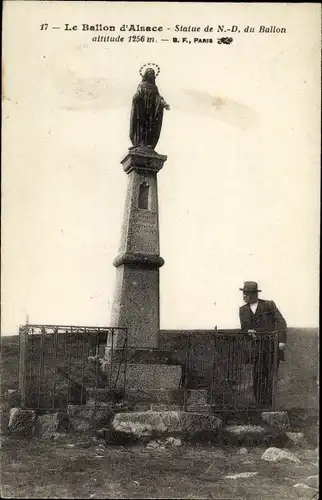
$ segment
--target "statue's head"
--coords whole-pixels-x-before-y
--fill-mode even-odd
[[[142,81],[144,81],[150,83],[155,83],[155,79],[156,77],[155,72],[153,68],[147,68],[144,73],[143,76]]]
[[[139,71],[140,76],[142,77],[142,81],[148,83],[155,84],[155,80],[158,75],[160,71],[160,68],[157,64],[153,63],[147,63],[142,66]]]

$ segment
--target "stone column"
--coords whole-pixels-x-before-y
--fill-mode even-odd
[[[160,313],[159,308],[159,268],[165,263],[160,256],[159,241],[157,174],[168,157],[156,153],[151,147],[130,149],[121,162],[124,170],[128,176],[128,182],[119,253],[114,262],[116,269],[116,284],[112,311],[111,326],[128,328],[128,347],[148,349],[157,349],[159,345]],[[115,347],[120,347],[119,342],[115,339]]]

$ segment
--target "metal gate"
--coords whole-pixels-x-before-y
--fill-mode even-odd
[[[120,328],[54,325],[34,325],[28,324],[20,327],[19,332],[19,389],[22,407],[34,409],[65,409],[70,404],[77,404],[82,405],[86,403],[88,389],[92,389],[91,393],[94,398],[100,388],[108,388],[112,393],[125,392],[126,376],[127,330]],[[106,352],[106,345],[109,346],[108,351],[110,355],[105,358],[105,365],[101,366]],[[120,388],[118,380],[121,375],[124,387]],[[114,353],[117,348],[118,354],[116,362]]]
[[[207,388],[209,410],[213,412],[220,411],[274,410],[278,362],[278,333],[269,333],[257,334],[255,339],[246,334],[215,331],[209,338],[209,334],[188,334],[186,338],[183,387],[185,392],[185,402],[187,398],[188,389]]]

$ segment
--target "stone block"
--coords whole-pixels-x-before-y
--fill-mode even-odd
[[[129,435],[137,438],[148,437],[157,434],[166,434],[167,428],[159,412],[134,412],[132,413],[128,413],[116,414],[112,422],[112,429],[116,432]]]
[[[128,364],[126,368],[126,376],[125,391],[142,388],[149,389],[159,389],[165,390],[178,389],[180,384],[181,379],[182,369],[180,365],[168,365],[146,364]],[[121,369],[116,382],[116,388],[124,388],[124,370]]]
[[[162,417],[167,426],[169,432],[182,432],[187,434],[192,435],[204,432],[208,432],[217,433],[221,427],[222,423],[221,419],[212,415],[208,415],[200,413],[187,412],[181,411],[183,412],[163,412]]]
[[[113,406],[113,403],[110,402],[96,401],[93,399],[91,399],[86,402],[86,406],[94,407],[97,406],[103,407],[110,408]]]
[[[86,403],[92,405],[92,404],[105,405],[105,404],[110,405],[117,402],[121,399],[123,399],[123,391],[112,391],[108,388],[87,388],[86,391]]]
[[[151,403],[135,403],[134,406],[134,411],[136,412],[149,411],[151,408]]]
[[[50,437],[56,433],[67,432],[70,428],[70,419],[68,414],[61,412],[56,413],[51,413],[39,416],[38,418],[39,424],[37,431],[41,437]]]
[[[286,435],[289,440],[291,446],[292,445],[293,445],[297,447],[304,447],[307,445],[307,441],[303,433],[299,432],[286,432]]]
[[[19,406],[21,401],[21,397],[18,391],[16,390],[9,389],[7,392],[7,401],[10,408]]]
[[[244,479],[251,478],[258,474],[258,472],[242,472],[240,473],[233,474],[227,475],[226,474],[225,479]]]
[[[180,411],[182,410],[182,406],[174,404],[163,404],[157,403],[153,404],[153,403],[149,405],[149,410],[154,411],[162,412],[165,411]]]
[[[319,486],[319,476],[317,475],[313,475],[315,476],[310,476],[306,479],[305,484],[312,488],[318,488]]]
[[[263,435],[265,432],[265,428],[261,426],[253,425],[229,425],[224,428],[225,433],[240,437],[248,435],[253,436]]]
[[[43,437],[50,437],[54,435],[54,434],[58,432],[59,421],[57,417],[57,413],[50,413],[52,414],[47,414],[39,416],[40,429],[39,427],[40,435]]]
[[[126,391],[125,398],[126,401],[136,403],[153,403],[172,404],[183,405],[184,397],[184,393],[182,389],[171,389],[167,390],[163,389],[151,389],[144,387],[134,389],[129,389]]]
[[[146,437],[150,437],[158,435],[175,434],[187,434],[194,435],[203,432],[210,432],[217,433],[221,425],[221,420],[213,416],[194,413],[175,411],[157,412],[153,410],[148,412],[144,412],[122,413],[116,414],[112,422],[112,427],[114,431],[123,434],[129,435],[136,438]]]
[[[297,483],[292,486],[295,488],[296,488],[298,493],[302,495],[301,496],[302,499],[307,498],[307,500],[315,500],[315,498],[318,500],[317,491],[317,489],[311,487],[304,483]]]
[[[284,446],[289,442],[284,430],[264,425],[243,424],[245,425],[225,425],[222,430],[221,437],[226,444],[228,443],[242,446],[266,445]]]
[[[37,420],[36,412],[33,410],[26,410],[19,408],[15,407],[10,409],[9,417],[8,430],[11,435],[17,435],[27,437],[33,436]]]
[[[263,460],[271,462],[291,462],[296,464],[300,464],[300,460],[292,453],[287,450],[282,449],[273,447],[269,447],[271,448],[266,449],[261,458]]]
[[[290,423],[288,415],[288,413],[284,411],[266,411],[268,412],[263,412],[261,413],[261,417],[262,421],[271,426],[274,427],[284,428],[285,429],[290,428]]]
[[[205,413],[211,413],[212,409],[210,405],[204,404],[190,404],[186,406],[186,410],[190,412]]]
[[[174,447],[178,447],[182,446],[182,441],[179,439],[172,437],[168,437],[167,439],[166,437],[165,443],[170,445]]]
[[[206,389],[192,389],[187,391],[187,396],[186,403],[189,405],[205,405],[207,404],[208,394],[208,390]]]
[[[8,431],[9,417],[11,408],[17,408],[21,406],[20,404],[21,400],[20,395],[17,390],[9,390],[3,393],[1,400],[0,417],[0,431],[1,435],[5,435]]]
[[[88,406],[68,405],[68,414],[70,418],[72,428],[77,431],[84,431],[88,430],[102,426],[108,426],[115,413],[116,412],[109,407],[105,406]]]
[[[53,441],[58,442],[62,442],[67,443],[70,438],[67,433],[61,432],[56,432],[50,436]],[[67,446],[70,447],[70,446],[71,445]]]
[[[225,445],[243,446],[252,446],[261,443],[265,441],[265,430],[263,426],[244,424],[246,425],[225,425],[222,430],[219,437],[220,442]]]

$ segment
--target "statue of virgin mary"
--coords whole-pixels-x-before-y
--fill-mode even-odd
[[[148,147],[155,148],[159,139],[162,125],[163,115],[163,109],[170,110],[169,106],[161,96],[155,82],[156,76],[153,68],[148,67],[145,71],[142,77],[142,82],[138,85],[137,90],[133,97],[132,104],[130,124],[130,137],[133,147]]]

